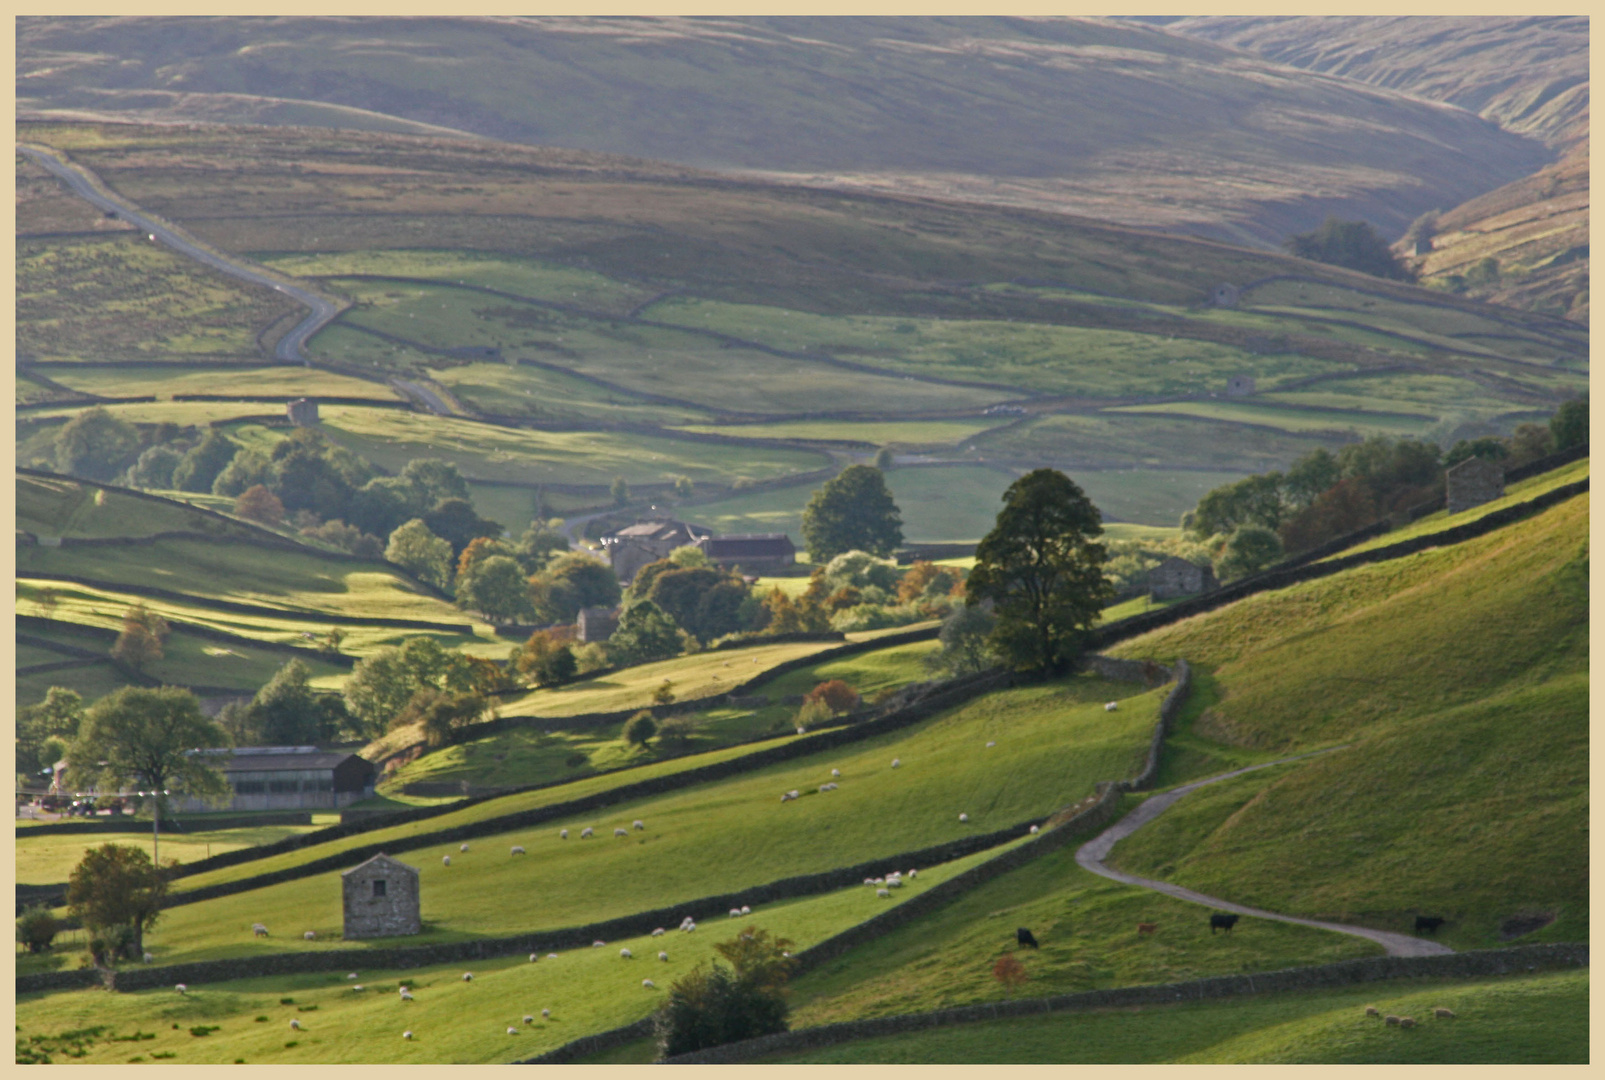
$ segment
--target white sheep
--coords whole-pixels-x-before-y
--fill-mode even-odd
[[[996,746],[996,741],[989,741],[985,744],[987,748],[992,748]]]
[[[590,827],[585,827],[580,834],[580,839],[592,838],[594,830]]]
[[[568,839],[569,834],[569,830],[565,828],[565,829],[560,830],[560,839],[564,840]]]
[[[687,916],[682,919],[680,926],[683,929],[694,922],[694,920],[691,916]]]
[[[451,865],[451,859],[449,855],[443,857],[443,866],[448,867]]]
[[[460,845],[460,852],[465,853],[469,851],[469,844],[465,842]]]
[[[529,955],[528,959],[530,963],[538,962],[539,957],[538,953],[531,952]]]
[[[961,813],[959,816],[959,820],[961,823],[965,823],[968,821],[968,817],[967,813]]]
[[[526,1015],[523,1017],[523,1021],[526,1025],[533,1024],[534,1020],[535,1019],[533,1015]]]
[[[739,908],[731,908],[728,913],[730,918],[738,918],[741,916],[741,912]]]
[[[311,941],[316,940],[316,935],[314,931],[308,930],[303,935],[304,940]]]
[[[902,879],[897,877],[889,878],[886,884],[890,888],[900,888],[903,884]]]
[[[917,869],[911,868],[907,876],[912,879],[917,877]]]
[[[301,1028],[300,1020],[296,1019],[291,1019],[289,1022],[290,1029],[299,1031]]]
[[[599,940],[594,940],[592,948],[605,947],[606,944],[605,941]]]
[[[693,922],[684,928],[686,932],[693,932],[697,929],[697,925]]]
[[[187,994],[187,984],[179,983],[175,985],[175,990],[181,995]]]
[[[782,793],[780,800],[783,804],[788,801],[791,801],[792,797],[789,793]]]
[[[839,778],[841,774],[840,770],[838,768],[834,768],[830,771],[833,778]]]
[[[548,959],[557,959],[559,954],[553,953],[548,953]]]
[[[508,1035],[517,1035],[520,1033],[517,1027],[509,1026],[506,1030]]]
[[[1114,701],[1112,701],[1105,704],[1104,709],[1109,712],[1116,711],[1118,703]]]
[[[665,935],[665,929],[661,927],[654,929],[651,934],[652,937],[659,937]]]
[[[743,905],[740,910],[742,915],[749,915],[751,912],[751,907],[747,905]]]
[[[266,937],[270,936],[268,930],[264,924],[258,923],[252,924],[253,935],[257,937]]]
[[[400,995],[400,1000],[405,1001],[411,1001],[415,1000],[412,994],[404,989],[403,990]]]
[[[660,951],[658,954],[658,959],[663,962],[668,962],[669,957],[666,951]]]
[[[642,984],[644,988],[655,989],[655,983],[651,978],[643,979]]]
[[[527,850],[521,845],[513,845],[510,850],[510,856],[525,855]]]
[[[542,1008],[541,1015],[543,1019],[549,1019],[551,1014],[550,1008]]]
[[[633,959],[633,954],[631,950],[627,948],[621,948],[620,953],[621,958],[628,959]]]
[[[806,728],[799,725],[796,729],[796,734],[801,735],[806,734]]]
[[[411,1030],[407,1030],[402,1033],[403,1040],[411,1040],[413,1037],[413,1033]]]
[[[644,831],[645,827],[644,823],[638,819],[633,822],[633,829]]]
[[[359,977],[357,973],[350,973],[345,977],[349,980],[354,980]]]
[[[1035,825],[1031,825],[1029,831],[1030,834],[1037,834],[1039,831],[1039,826]]]
[[[142,957],[144,963],[149,964],[154,961],[154,956],[146,951]]]
[[[899,758],[894,758],[891,764],[892,769],[899,768],[901,763]]]
[[[875,878],[866,877],[863,882],[866,886],[875,884]]]
[[[889,898],[891,894],[889,888],[881,888],[877,890],[877,897],[882,898]]]
[[[361,992],[366,988],[361,984],[350,987],[353,992]]]
[[[469,982],[473,981],[474,975],[470,972],[465,972],[462,976],[462,981]]]
[[[621,828],[615,828],[613,832],[615,837],[628,837],[628,830]]]

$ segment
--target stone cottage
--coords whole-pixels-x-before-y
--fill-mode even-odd
[[[609,563],[620,582],[628,584],[643,566],[666,557],[678,547],[693,545],[711,534],[711,530],[671,519],[643,521],[604,535],[600,539]]]
[[[602,642],[608,640],[616,630],[619,622],[619,613],[617,609],[602,607],[586,607],[579,611],[577,621],[577,638],[582,643]]]
[[[1238,374],[1229,377],[1226,386],[1226,393],[1228,397],[1241,397],[1254,395],[1256,387],[1255,380],[1252,376]]]
[[[1456,513],[1502,497],[1504,493],[1504,469],[1502,465],[1479,457],[1471,457],[1446,470],[1446,505],[1449,513]]]
[[[302,398],[289,401],[286,406],[287,417],[292,425],[299,427],[316,426],[319,422],[319,410],[318,401],[313,398]]]
[[[1155,600],[1165,600],[1198,594],[1218,588],[1218,583],[1211,567],[1201,567],[1189,561],[1171,556],[1148,572],[1149,594]]]
[[[419,871],[381,853],[341,874],[344,923],[343,935],[346,940],[412,935],[421,931]]]

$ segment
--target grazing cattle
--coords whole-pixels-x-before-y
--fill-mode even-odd
[[[1035,949],[1039,948],[1039,944],[1032,933],[1028,928],[1017,928],[1016,935],[1017,944]]]
[[[1415,920],[1415,932],[1433,933],[1446,921],[1441,917],[1431,917],[1418,915]]]
[[[1210,920],[1211,933],[1213,937],[1217,929],[1222,929],[1229,935],[1240,916],[1233,914],[1224,914],[1216,913],[1211,915]]]
[[[1137,931],[1139,935],[1152,934],[1157,930],[1157,923],[1139,923],[1137,926]]]

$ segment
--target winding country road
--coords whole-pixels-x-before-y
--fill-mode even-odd
[[[1390,956],[1426,956],[1451,954],[1453,950],[1439,943],[1403,934],[1274,913],[1209,896],[1172,884],[1141,877],[1110,868],[1103,863],[1116,844],[1155,818],[1187,794],[1202,787],[1264,768],[1314,755],[1303,754],[1236,770],[1188,784],[1150,798],[1097,837],[1078,848],[1075,858],[1078,864],[1088,871],[1119,882],[1148,889],[1226,912],[1290,923],[1361,937],[1382,945]]]
[[[225,256],[200,246],[181,232],[93,182],[87,173],[40,148],[18,145],[19,152],[63,181],[76,194],[102,210],[113,213],[183,255],[237,279],[278,291],[310,309],[310,313],[278,341],[274,358],[285,362],[304,363],[307,359],[304,349],[306,342],[338,314],[339,308],[332,302],[307,290],[286,283],[279,277],[244,260]]]

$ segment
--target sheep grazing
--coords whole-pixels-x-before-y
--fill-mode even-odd
[[[601,947],[605,947],[606,944],[605,941],[599,940],[593,940],[593,948]]]
[[[693,932],[697,929],[697,925],[694,922],[684,928],[686,932]]]
[[[1033,835],[1039,833],[1039,826],[1035,825],[1031,825],[1029,831],[1029,833]]]
[[[359,992],[364,990],[366,988],[361,984],[350,987],[353,992]]]
[[[799,725],[796,729],[796,734],[801,735],[806,734],[806,728]]]
[[[1112,701],[1105,704],[1104,708],[1108,712],[1116,711],[1118,704],[1117,702]]]
[[[399,996],[401,1001],[413,1001],[414,999],[413,995],[404,989]]]
[[[728,914],[730,918],[738,918],[741,916],[741,912],[739,908],[733,908],[729,910]]]
[[[612,831],[615,837],[628,837],[628,831],[623,828],[616,828]]]
[[[917,869],[911,868],[907,875],[909,879],[913,879],[917,877]]]
[[[550,1008],[542,1008],[541,1015],[543,1019],[549,1019],[551,1014]]]
[[[461,843],[459,851],[465,853],[469,851],[469,843]]]
[[[628,959],[633,959],[633,952],[628,948],[621,948],[620,953],[621,958]]]
[[[506,1030],[508,1035],[519,1035],[519,1029],[510,1025]]]
[[[841,774],[840,770],[838,768],[834,768],[830,771],[833,778],[839,778]]]
[[[783,804],[784,803],[792,800],[793,796],[788,793],[782,793],[780,800]]]
[[[889,898],[891,894],[889,888],[879,888],[877,891],[877,898]]]
[[[299,1031],[302,1027],[298,1019],[291,1019],[289,1022],[290,1029]]]
[[[1396,1015],[1390,1014],[1384,1017],[1384,1023],[1389,1026],[1397,1026],[1400,1024],[1401,1018]]]
[[[633,823],[633,829],[644,831],[645,827],[644,823],[640,820],[635,820]]]
[[[1448,1019],[1455,1018],[1456,1014],[1450,1009],[1442,1007],[1434,1008],[1434,1017],[1441,1019]]]
[[[345,977],[349,980],[354,980],[359,977],[357,973],[350,973]]]
[[[1367,1006],[1365,1010],[1365,1015],[1368,1017],[1380,1017],[1381,1015],[1380,1011],[1375,1006]]]
[[[876,884],[876,879],[872,878],[865,878],[863,883],[867,886]]]
[[[989,741],[985,744],[987,748],[992,748],[996,746],[996,741]]]
[[[1412,1028],[1417,1025],[1413,1017],[1401,1017],[1398,1025],[1402,1028]]]
[[[522,846],[518,845],[513,845],[510,850],[510,856],[525,855],[527,850]]]
[[[901,763],[899,758],[894,758],[891,764],[892,769],[899,768]]]
[[[443,866],[448,867],[451,865],[451,859],[449,855],[443,857]]]
[[[402,1038],[405,1040],[412,1040],[413,1036],[413,1032],[411,1030],[407,1030],[402,1033]]]
[[[537,953],[531,952],[528,957],[529,962],[533,963],[538,962],[539,957]]]
[[[968,817],[967,813],[961,813],[959,816],[959,820],[961,823],[965,823],[968,821]]]
[[[565,828],[565,829],[560,830],[560,839],[564,840],[568,839],[569,834],[569,830]]]
[[[658,954],[658,959],[663,962],[667,962],[669,958],[666,951],[660,951]]]
[[[888,888],[900,888],[903,884],[902,879],[898,877],[888,878],[886,884]]]
[[[643,979],[642,984],[644,988],[655,989],[655,982],[649,978],[647,979]]]
[[[142,956],[143,963],[149,964],[154,961],[154,956],[146,951]]]
[[[583,839],[592,838],[594,830],[590,826],[581,831],[580,838]]]
[[[253,935],[257,937],[266,937],[270,936],[268,930],[264,924],[256,923],[252,925]]]
[[[523,1023],[527,1025],[533,1024],[534,1020],[534,1015],[525,1015],[523,1018]]]
[[[800,792],[794,789],[787,793],[791,799],[796,799],[800,797]]]
[[[187,994],[187,988],[186,984],[180,983],[175,985],[175,991],[181,995]]]
[[[303,935],[304,940],[311,941],[316,940],[316,935],[314,931],[308,930]]]
[[[653,930],[651,934],[652,937],[659,937],[665,935],[665,928],[660,927]]]
[[[554,953],[548,953],[548,959],[557,959],[559,954]]]
[[[470,972],[465,972],[462,976],[462,981],[469,982],[473,981],[474,975]]]

